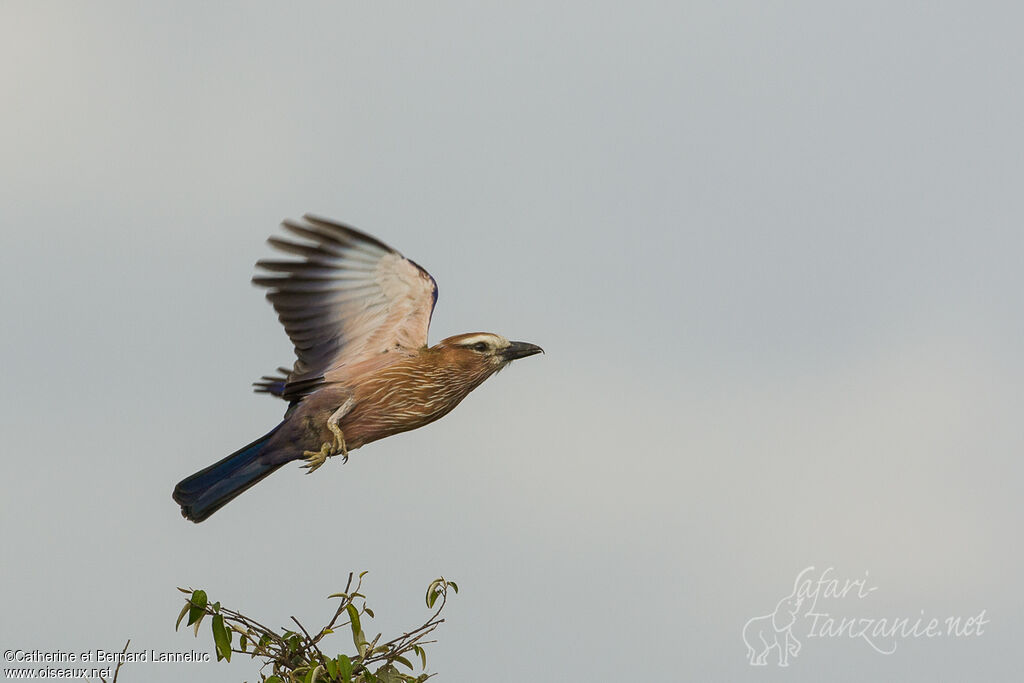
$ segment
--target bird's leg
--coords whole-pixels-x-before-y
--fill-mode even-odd
[[[307,464],[303,466],[309,469],[307,473],[311,473],[320,467],[328,458],[340,453],[343,457],[343,463],[348,461],[348,451],[340,425],[342,418],[349,412],[354,402],[353,398],[349,398],[328,418],[327,426],[334,436],[334,442],[324,442],[319,451],[303,451]]]
[[[347,462],[348,458],[348,452],[342,431],[336,422],[333,421],[333,415],[332,419],[328,421],[328,428],[331,430],[335,437],[335,441],[334,448],[335,452],[339,452],[343,457],[343,462]]]

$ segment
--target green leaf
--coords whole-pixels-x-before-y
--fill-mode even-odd
[[[338,668],[338,673],[343,683],[350,683],[351,680],[352,668],[351,660],[344,654],[340,654],[337,658]]]
[[[367,608],[364,604],[364,612],[372,618],[376,617],[375,616],[373,611],[368,607]]]
[[[186,602],[177,619],[175,626],[175,630],[177,631],[183,618],[188,614],[191,608],[191,604],[188,602]]]
[[[328,596],[328,599],[337,598],[341,598],[346,599],[350,598],[348,594],[343,592],[338,592],[340,593],[335,593]]]
[[[377,680],[381,683],[394,683],[402,681],[402,675],[392,664],[385,664],[376,671]]]
[[[338,664],[336,660],[332,659],[326,659],[326,668],[329,675],[332,679],[336,679],[338,676]]]
[[[410,671],[414,668],[410,661],[405,658],[399,655],[394,655],[393,659],[407,667]]]
[[[243,652],[247,652],[247,647],[248,641],[247,636],[244,634],[240,636],[240,648]]]
[[[187,624],[192,625],[202,618],[205,613],[205,609],[208,601],[206,592],[202,590],[196,590],[191,594],[190,603],[189,618]]]
[[[361,629],[359,614],[354,605],[348,604],[346,607],[350,620],[354,643],[358,648],[360,643]]]
[[[264,683],[284,683],[284,682],[280,677],[276,675],[271,675],[273,676],[268,677]]]
[[[426,604],[428,608],[432,608],[439,594],[439,586],[440,580],[434,580],[428,587],[426,595]]]
[[[193,628],[194,636],[198,637],[198,632],[201,625],[202,621],[205,616],[205,611],[200,616],[198,620],[194,623]]]
[[[427,663],[425,651],[423,648],[417,645],[414,645],[413,650],[420,656],[422,664],[422,669],[425,671],[427,667]]]
[[[447,581],[448,585],[453,589],[455,593],[458,593],[459,589],[457,583],[453,581]]]
[[[216,614],[213,618],[211,626],[216,647],[218,661],[223,658],[230,662],[231,654],[230,636],[224,625],[224,620],[222,614]]]

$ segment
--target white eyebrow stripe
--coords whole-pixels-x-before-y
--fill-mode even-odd
[[[467,337],[459,341],[459,346],[471,346],[474,344],[482,342],[488,344],[489,346],[493,345],[498,347],[502,347],[508,345],[509,341],[502,337],[492,334],[479,334]]]

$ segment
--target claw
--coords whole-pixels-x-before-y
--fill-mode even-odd
[[[303,454],[307,462],[302,466],[308,469],[307,474],[312,473],[326,462],[327,458],[340,454],[343,456],[343,463],[346,463],[348,459],[348,450],[342,433],[339,427],[335,423],[328,422],[328,426],[335,438],[333,443],[325,441],[319,451],[304,451]]]

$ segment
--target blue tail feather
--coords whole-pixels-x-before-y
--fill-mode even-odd
[[[183,517],[197,523],[201,522],[246,490],[282,466],[282,462],[268,462],[264,452],[266,444],[277,430],[276,428],[264,436],[223,459],[179,482],[174,490],[173,499],[181,505]]]

